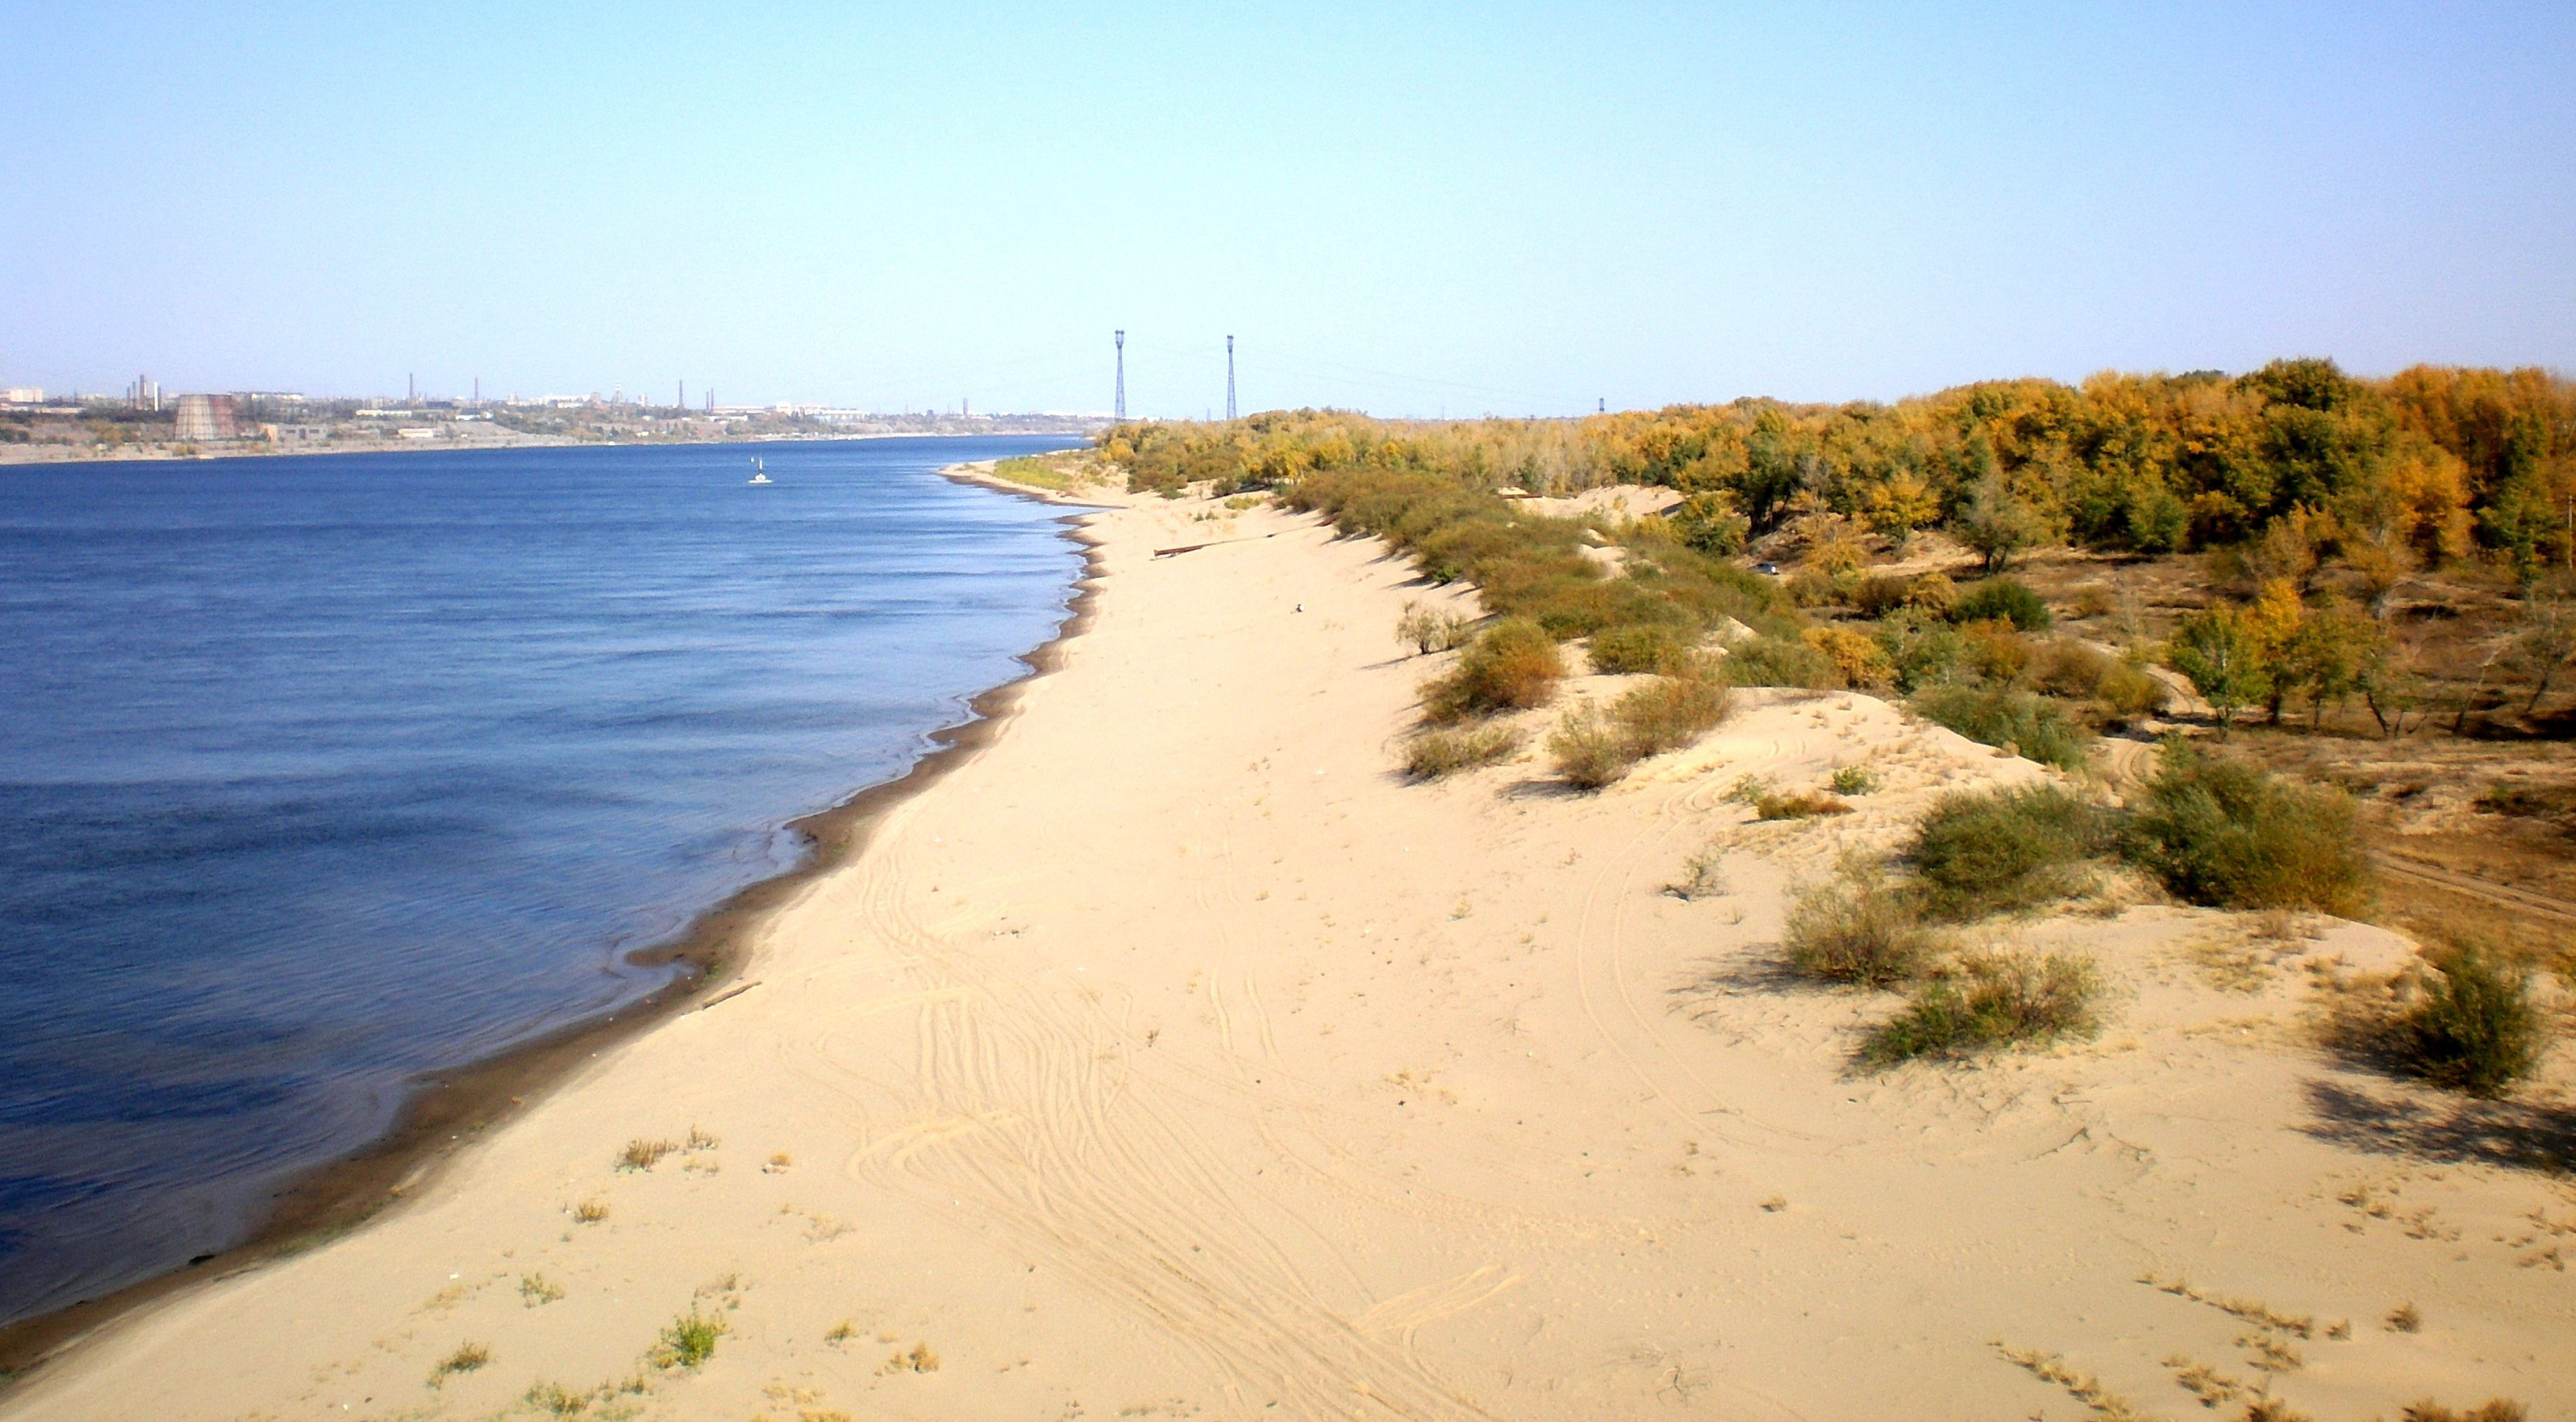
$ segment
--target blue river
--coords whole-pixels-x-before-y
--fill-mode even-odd
[[[736,889],[791,867],[801,850],[784,823],[901,774],[1062,623],[1082,562],[1053,509],[938,478],[943,464],[1067,446],[1070,440],[1001,437],[761,444],[772,485],[753,487],[744,447],[602,447],[0,467],[0,1221],[0,1323],[90,1297],[240,1241],[281,1183],[384,1134],[415,1079],[642,997],[671,972],[627,962]]]

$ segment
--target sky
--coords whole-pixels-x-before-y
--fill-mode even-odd
[[[318,395],[609,393],[915,409],[1108,411],[1115,329],[1126,330],[1129,412],[1177,419],[1223,412],[1226,335],[1235,336],[1243,410],[1330,404],[1389,416],[1550,415],[1768,395],[1800,400],[1893,399],[1982,378],[2249,367],[2281,355],[2327,355],[2366,375],[2420,363],[2576,366],[2576,5],[1373,5],[1068,7],[1029,5],[234,6],[0,3],[0,385],[111,391],[146,372],[169,390],[290,389]]]

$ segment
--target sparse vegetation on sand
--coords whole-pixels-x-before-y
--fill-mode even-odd
[[[1508,759],[1519,751],[1527,738],[1519,728],[1494,722],[1453,727],[1433,727],[1407,737],[1403,743],[1403,770],[1413,778],[1427,780]]]
[[[1437,724],[1452,724],[1476,715],[1544,706],[1566,671],[1555,640],[1533,621],[1510,617],[1485,629],[1468,643],[1452,671],[1423,685],[1421,692],[1426,717]]]
[[[2174,738],[2164,746],[2161,769],[2146,789],[2145,803],[2127,828],[2127,857],[2157,875],[2172,893],[2192,903],[2236,909],[2304,908],[2348,917],[2368,905],[2372,895],[2372,874],[2352,799],[2337,788],[2292,784],[2240,760],[2202,752]]]
[[[1824,981],[1876,988],[1910,981],[1922,971],[1935,946],[1935,938],[1924,926],[1913,894],[1878,867],[1848,860],[1835,880],[1802,889],[1795,895],[1783,933],[1783,948],[1790,965],[1804,975]]]
[[[560,1300],[566,1295],[564,1289],[541,1272],[532,1272],[521,1276],[518,1286],[525,1305],[532,1308]]]
[[[938,1371],[941,1365],[940,1356],[924,1341],[917,1341],[909,1351],[897,1350],[879,1369],[881,1374],[926,1373]]]
[[[2004,1047],[2087,1033],[2094,1028],[2093,1002],[2100,990],[2099,973],[2088,960],[2070,954],[1971,953],[1937,969],[1896,1016],[1870,1034],[1860,1054],[1865,1063],[1884,1066],[1920,1058],[1957,1059]]]
[[[1730,688],[1694,662],[1686,674],[1659,677],[1622,695],[1605,712],[1587,703],[1566,714],[1547,744],[1559,774],[1570,784],[1585,790],[1599,789],[1622,778],[1637,761],[1690,744],[1724,719],[1731,706]]]
[[[1829,788],[1838,795],[1864,795],[1873,793],[1881,787],[1878,776],[1864,765],[1846,765],[1835,769],[1829,780]]]
[[[1920,820],[1906,854],[1922,883],[1926,910],[1936,917],[1956,922],[2031,907],[2081,891],[2091,874],[2090,863],[2114,846],[2113,828],[2106,813],[2058,786],[1951,794],[1938,801]]]
[[[597,1198],[591,1198],[580,1201],[572,1207],[570,1213],[577,1224],[592,1224],[601,1222],[609,1218],[610,1208],[605,1201]]]

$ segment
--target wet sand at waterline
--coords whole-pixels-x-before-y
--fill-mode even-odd
[[[878,820],[864,848],[754,929],[736,986],[588,1064],[412,1198],[345,1240],[148,1305],[0,1395],[11,1418],[482,1417],[587,1396],[582,1415],[690,1418],[1948,1416],[2079,1418],[2106,1398],[2146,1415],[2207,1415],[2180,1381],[2280,1395],[2322,1422],[2511,1395],[2551,1418],[2576,1405],[2576,1303],[2557,1251],[2576,1252],[2576,1192],[2550,1177],[2409,1134],[2440,1099],[2339,1065],[2312,1046],[2311,964],[2385,969],[2411,950],[2383,929],[2332,921],[2259,943],[2248,919],[2160,905],[2007,925],[1999,936],[2091,952],[2114,990],[2099,1037],[1975,1065],[1854,1072],[1854,1039],[1893,999],[1796,985],[1777,964],[1785,896],[1855,846],[1889,846],[1939,793],[2046,775],[1859,695],[1745,691],[1721,728],[1595,797],[1566,794],[1534,757],[1418,786],[1393,771],[1418,682],[1438,668],[1389,636],[1404,601],[1469,597],[1421,586],[1384,547],[1272,511],[1146,498],[1088,518],[1100,578],[1090,623],[1011,704],[988,744]],[[1764,824],[1726,793],[1746,774],[1801,788],[1861,762],[1882,782],[1848,817]],[[1665,893],[1714,843],[1723,893]]]

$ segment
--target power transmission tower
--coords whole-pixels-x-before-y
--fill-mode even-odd
[[[1226,393],[1227,422],[1232,423],[1237,417],[1237,409],[1234,354],[1234,338],[1230,333],[1226,338],[1226,345],[1228,365]]]
[[[1114,332],[1114,340],[1117,352],[1116,359],[1116,379],[1114,409],[1115,419],[1123,424],[1126,418],[1126,406],[1124,388],[1123,349],[1125,332],[1121,329]]]

